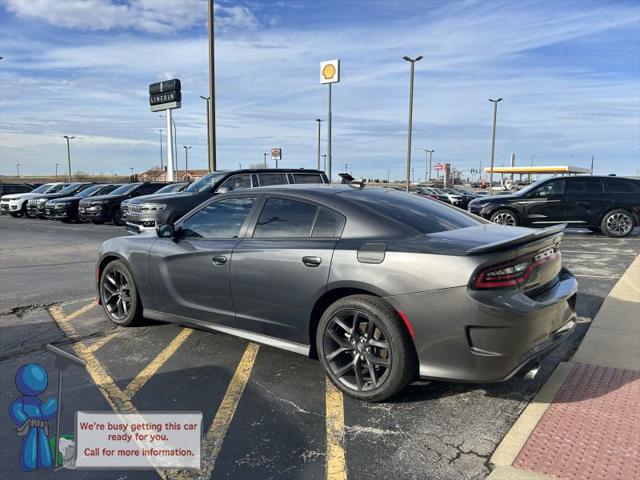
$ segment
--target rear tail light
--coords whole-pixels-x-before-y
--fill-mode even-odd
[[[559,245],[555,244],[538,252],[519,257],[510,262],[490,266],[485,268],[476,274],[472,283],[474,289],[487,289],[516,286],[524,284],[534,271],[542,265],[557,259],[560,255]]]

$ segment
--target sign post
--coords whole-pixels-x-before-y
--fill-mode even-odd
[[[278,161],[281,160],[282,156],[282,149],[278,147],[279,148],[272,148],[271,151],[271,159],[276,161],[276,170],[278,167]]]
[[[179,79],[173,79],[155,83],[149,85],[149,94],[150,110],[154,112],[166,110],[167,134],[167,150],[168,154],[167,163],[167,173],[166,177],[168,181],[174,181],[174,160],[177,154],[173,140],[174,132],[172,117],[172,109],[181,108],[181,83]]]
[[[340,59],[333,59],[335,60],[324,61],[320,63],[320,84],[329,84],[328,111],[327,125],[328,129],[328,158],[327,173],[330,183],[332,178],[332,83],[338,83],[340,79]]]

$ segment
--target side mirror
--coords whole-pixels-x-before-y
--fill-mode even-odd
[[[216,191],[216,193],[220,194],[222,193],[226,193],[230,191],[230,189],[229,188],[225,186],[220,186]]]
[[[175,237],[175,228],[173,224],[163,224],[156,226],[156,233],[159,238],[171,238]]]

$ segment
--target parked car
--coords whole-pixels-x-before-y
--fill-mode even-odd
[[[0,183],[0,197],[7,195],[31,192],[35,187],[29,184],[14,184],[10,183],[8,184],[4,183]]]
[[[144,317],[223,332],[306,355],[317,356],[332,381],[345,393],[363,400],[380,401],[392,396],[418,377],[451,381],[496,382],[526,373],[532,378],[541,359],[568,337],[574,328],[577,280],[561,263],[560,247],[562,226],[539,230],[496,225],[457,208],[385,188],[363,188],[346,185],[291,185],[230,192],[210,199],[177,221],[156,227],[156,234],[112,238],[101,245],[96,273],[98,298],[110,320],[121,326],[133,325]]]
[[[59,191],[52,193],[48,193],[32,197],[27,202],[27,212],[28,216],[33,217],[45,218],[45,206],[46,202],[52,199],[72,196],[95,184],[91,182],[77,182],[75,183],[71,183]]]
[[[120,206],[122,201],[135,197],[152,194],[167,184],[164,182],[136,182],[121,185],[110,193],[80,200],[78,208],[78,212],[79,218],[83,221],[89,221],[95,224],[101,224],[109,221],[120,226],[124,225],[121,214]]]
[[[587,228],[595,232],[601,231],[610,237],[624,237],[630,234],[635,226],[640,225],[640,180],[621,177],[579,176],[544,179],[511,195],[488,196],[474,200],[469,205],[468,210],[473,213],[496,223],[512,226],[545,226],[553,224],[566,223],[574,226]]]
[[[161,188],[151,195],[157,195],[173,193],[180,192],[184,190],[191,182],[178,182],[168,184]],[[126,223],[127,216],[128,212],[128,204],[131,199],[127,199],[122,202],[120,207],[121,213],[122,221]],[[142,198],[141,196],[136,198]]]
[[[189,185],[183,192],[174,194],[140,198],[128,202],[126,228],[129,233],[135,234],[154,229],[158,225],[176,220],[198,205],[217,194],[240,189],[263,186],[290,184],[330,183],[324,172],[317,170],[293,169],[246,169],[226,172],[212,172]]]
[[[11,194],[3,195],[0,201],[0,208],[3,213],[8,213],[15,217],[28,216],[27,207],[27,201],[31,198],[47,193],[54,193],[69,185],[66,183],[58,182],[41,185],[26,193]]]
[[[449,195],[439,189],[431,187],[416,187],[415,191],[420,195],[426,196],[440,201],[442,202],[451,204],[449,199]]]
[[[459,199],[460,201],[456,205],[463,209],[467,209],[469,202],[478,197],[472,193],[473,192],[452,188],[443,188],[442,191]]]
[[[89,187],[72,196],[53,199],[46,202],[45,207],[45,218],[50,219],[56,219],[66,223],[80,220],[78,216],[78,207],[81,200],[99,195],[104,195],[111,192],[120,186],[120,184],[97,184]]]

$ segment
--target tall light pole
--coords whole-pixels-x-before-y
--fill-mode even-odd
[[[403,59],[408,62],[410,62],[410,76],[409,99],[409,108],[408,131],[407,156],[406,175],[406,191],[408,192],[410,188],[411,162],[411,155],[412,129],[413,107],[414,76],[414,72],[415,62],[419,61],[424,57],[420,56],[413,58],[404,55]]]
[[[134,180],[134,168],[132,167],[130,167],[131,174],[130,177],[132,183]]]
[[[592,155],[591,158],[591,175],[593,175],[594,165],[594,155]]]
[[[497,99],[490,99],[488,100],[494,104],[493,121],[492,147],[491,160],[491,167],[489,183],[489,194],[492,195],[493,193],[492,187],[493,175],[494,164],[495,158],[495,146],[496,130],[497,110],[497,106],[499,102],[503,100],[501,97]]]
[[[421,147],[416,147],[415,150],[423,150],[425,153],[425,166],[426,170],[425,181],[427,184],[431,181],[432,163],[432,154],[435,150],[431,150]]]
[[[16,164],[17,170],[17,174],[18,178],[22,177],[20,175],[20,163],[18,163]]]
[[[265,152],[263,154],[264,168],[268,168],[267,158],[268,154],[269,153]]]
[[[212,158],[211,157],[211,142],[210,119],[210,97],[206,96],[200,96],[201,99],[205,100],[206,104],[206,113],[207,143],[208,159]]]
[[[317,169],[320,170],[321,145],[321,122],[325,120],[323,120],[319,118],[316,119],[317,125]]]
[[[70,149],[70,140],[75,138],[75,136],[70,136],[64,135],[63,137],[65,138],[67,143],[68,169],[68,181],[71,182],[71,170]]]
[[[216,147],[215,110],[215,59],[214,36],[214,0],[208,0],[208,42],[209,64],[209,99],[212,104],[208,110],[208,129],[209,149],[208,168],[210,172],[217,170]]]
[[[192,148],[193,147],[189,146],[184,145],[183,147],[185,150],[185,175],[188,174],[188,150]]]
[[[58,179],[58,169],[59,163],[56,163],[55,166],[55,176],[57,182]]]
[[[163,130],[159,128],[158,133],[159,131],[160,145],[160,170],[163,170],[163,143],[162,134]]]
[[[327,167],[327,159],[328,155],[326,154],[324,154],[322,155],[324,164],[323,168],[323,172],[324,170],[326,173]]]

